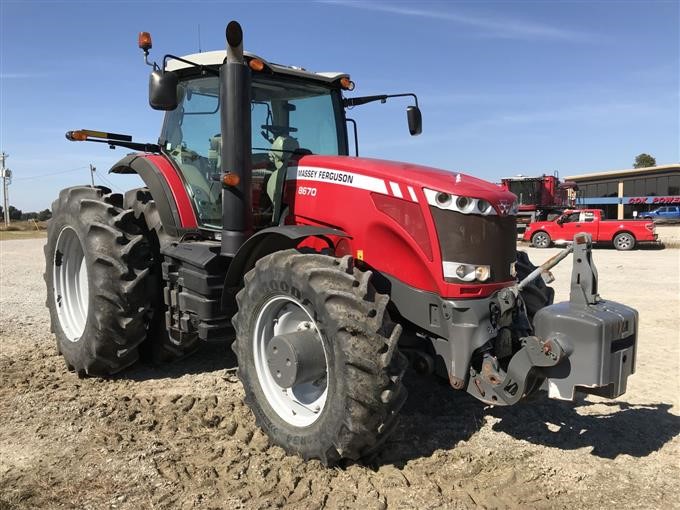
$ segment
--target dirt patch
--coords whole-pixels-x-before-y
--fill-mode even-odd
[[[624,505],[630,508],[670,507],[680,500],[678,373],[679,252],[675,250],[620,252],[599,249],[595,255],[601,279],[600,294],[636,306],[642,314],[637,374],[630,379],[628,393],[614,402],[592,397],[569,404],[540,397],[511,408],[491,408],[435,380],[408,373],[406,383],[410,393],[400,425],[382,453],[368,465],[353,464],[333,469],[286,455],[260,432],[242,399],[242,389],[234,375],[234,357],[224,344],[208,344],[195,356],[177,364],[159,367],[139,366],[111,380],[80,379],[66,371],[49,332],[42,277],[42,239],[1,243],[0,257],[0,508],[311,508],[597,508]],[[568,295],[570,263],[556,267],[558,300]],[[529,250],[534,262],[548,258],[555,250]]]

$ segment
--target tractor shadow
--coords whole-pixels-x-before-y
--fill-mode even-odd
[[[221,341],[212,341],[200,344],[197,351],[186,357],[172,362],[158,363],[153,363],[144,360],[133,367],[114,377],[116,378],[137,381],[173,378],[178,378],[188,375],[195,375],[235,369],[237,365],[237,359],[231,348],[231,342]]]
[[[567,450],[591,447],[591,455],[612,460],[619,455],[629,455],[635,457],[645,457],[658,450],[680,433],[680,417],[669,412],[673,405],[664,403],[644,404],[632,404],[621,401],[609,401],[595,397],[595,401],[588,401],[580,395],[574,403],[548,399],[547,394],[543,393],[538,396],[536,401],[527,403],[514,409],[508,407],[490,409],[490,415],[501,419],[491,427],[494,431],[503,432],[517,438],[536,444]]]
[[[574,402],[551,400],[542,392],[529,400],[510,407],[488,407],[466,393],[452,390],[446,383],[437,384],[435,378],[418,376],[409,370],[405,380],[410,396],[402,410],[400,423],[381,452],[373,460],[372,464],[379,466],[387,464],[402,467],[410,460],[431,456],[436,450],[452,450],[459,441],[468,441],[483,427],[488,416],[495,418],[492,430],[535,444],[563,450],[572,450],[590,446],[592,455],[602,458],[613,459],[620,455],[645,457],[658,450],[680,433],[680,417],[670,413],[671,404],[631,404],[619,401],[608,401],[598,398],[596,403],[581,398]]]

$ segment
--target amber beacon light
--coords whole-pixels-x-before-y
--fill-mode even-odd
[[[147,52],[152,48],[152,41],[151,36],[149,32],[139,32],[138,39],[138,44],[139,48]]]

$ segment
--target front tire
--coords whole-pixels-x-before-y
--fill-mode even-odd
[[[633,249],[635,245],[636,241],[633,235],[627,232],[623,232],[616,235],[613,240],[614,247],[618,250],[623,251],[628,251]]]
[[[47,304],[51,319],[51,330],[55,335],[59,352],[64,356],[68,368],[81,375],[109,376],[133,364],[138,358],[138,347],[146,338],[148,318],[147,279],[151,256],[149,247],[131,211],[122,208],[122,196],[102,187],[95,188],[82,186],[64,189],[52,206],[53,215],[48,226],[48,236],[45,248],[46,266]]]
[[[546,232],[540,231],[533,234],[531,240],[533,246],[537,248],[548,248],[551,244],[551,236]]]
[[[239,364],[239,375],[245,390],[247,403],[253,411],[257,422],[275,444],[306,459],[316,458],[330,466],[343,458],[356,459],[373,454],[394,428],[398,412],[407,396],[401,379],[408,363],[396,346],[402,327],[391,322],[386,310],[388,296],[376,293],[370,282],[371,272],[358,270],[349,256],[340,259],[318,254],[303,254],[295,250],[286,250],[263,257],[244,278],[245,286],[237,296],[239,311],[232,321],[237,332],[234,348]],[[276,383],[276,359],[263,354],[278,337],[295,338],[301,330],[319,359],[310,382],[289,382],[290,387],[283,388]]]

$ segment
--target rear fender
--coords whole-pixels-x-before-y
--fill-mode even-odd
[[[155,155],[131,154],[114,164],[110,171],[111,173],[126,174],[137,173],[147,186],[155,202],[165,231],[170,236],[179,237],[185,233],[198,230],[198,223],[192,202],[187,192],[179,173],[164,155]]]

